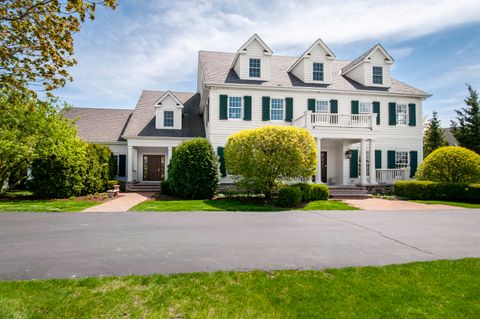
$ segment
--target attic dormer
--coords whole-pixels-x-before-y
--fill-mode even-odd
[[[173,129],[182,130],[182,115],[183,105],[175,95],[172,92],[168,91],[163,95],[162,95],[158,101],[156,101],[154,105],[155,109],[155,125],[156,129]]]
[[[379,43],[346,66],[342,68],[341,74],[365,86],[374,87],[390,87],[390,67],[395,61]]]
[[[270,59],[273,52],[257,34],[255,34],[244,44],[243,44],[237,52],[231,67],[240,79],[245,80],[249,80],[268,81],[270,76]]]
[[[332,68],[333,60],[335,60],[335,55],[326,45],[321,39],[318,39],[303,53],[289,69],[288,72],[290,72],[305,83],[332,84]]]

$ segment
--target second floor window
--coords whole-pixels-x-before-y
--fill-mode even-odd
[[[260,78],[261,72],[261,64],[260,59],[254,58],[250,58],[249,61],[249,77]]]
[[[396,168],[404,168],[408,167],[409,163],[408,158],[408,152],[404,151],[397,151],[396,153],[395,151],[395,156]]]
[[[271,114],[270,119],[273,120],[284,120],[284,108],[283,99],[271,99]]]
[[[374,65],[372,70],[373,80],[373,84],[383,84],[383,67],[375,66]]]
[[[371,113],[371,103],[369,102],[359,102],[359,113]]]
[[[233,119],[241,119],[242,107],[242,99],[241,97],[229,96],[228,101],[228,118]]]
[[[324,72],[323,63],[313,63],[313,80],[316,81],[324,81]]]
[[[173,127],[174,125],[174,112],[172,111],[164,111],[164,127]]]
[[[324,100],[316,100],[316,103],[315,112],[326,113],[330,112],[329,111],[329,102]]]
[[[407,125],[408,113],[407,105],[405,104],[397,104],[396,106],[396,110],[397,124],[402,125]]]

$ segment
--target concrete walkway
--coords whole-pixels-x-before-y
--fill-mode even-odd
[[[426,211],[437,210],[457,210],[463,208],[453,206],[437,204],[426,204],[418,203],[410,201],[394,200],[390,200],[377,198],[370,198],[366,199],[354,199],[342,200],[351,205],[359,208],[364,210],[377,211],[415,211],[422,210]]]
[[[130,193],[122,193],[117,197],[102,204],[85,209],[83,212],[125,212],[136,205],[153,197],[155,193],[151,192],[146,192],[136,193],[132,192]]]

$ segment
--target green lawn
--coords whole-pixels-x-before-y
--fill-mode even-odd
[[[0,200],[0,212],[77,212],[100,203],[96,201],[88,201],[66,200],[30,200],[27,199],[23,200]]]
[[[465,259],[456,261],[440,261],[378,267],[332,269],[321,271],[273,271],[198,273],[190,274],[116,277],[6,282],[0,282],[0,318],[220,318],[418,318],[477,318],[480,311],[480,259]]]
[[[252,201],[229,199],[215,199],[213,200],[151,200],[141,203],[130,209],[130,211],[158,211],[165,212],[188,211],[282,211],[288,209],[277,207],[273,207],[265,203]],[[300,209],[303,210],[340,210],[357,209],[339,201],[315,201]]]
[[[431,200],[413,200],[414,202],[428,204],[441,204],[445,205],[461,207],[466,208],[480,208],[480,203],[473,203],[457,202],[449,201]]]

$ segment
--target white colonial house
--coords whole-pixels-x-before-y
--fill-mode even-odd
[[[256,33],[234,53],[200,51],[198,55],[197,93],[166,91],[143,91],[134,110],[73,108],[65,113],[69,118],[78,118],[79,135],[87,140],[109,145],[118,159],[118,177],[126,179],[129,189],[135,189],[136,185],[156,184],[165,179],[173,148],[186,139],[206,136],[220,157],[223,182],[231,182],[225,171],[223,148],[230,135],[241,130],[269,125],[291,125],[308,129],[317,141],[319,158],[315,182],[333,185],[351,185],[388,184],[399,179],[407,179],[413,176],[422,158],[422,102],[429,94],[392,78],[390,70],[394,60],[379,43],[353,61],[339,60],[321,39],[316,41],[299,57],[277,56]]]

